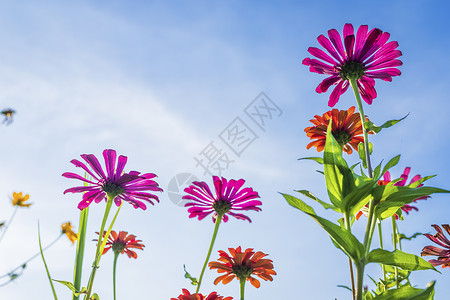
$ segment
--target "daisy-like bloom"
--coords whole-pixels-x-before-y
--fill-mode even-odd
[[[119,253],[121,254],[126,253],[129,258],[137,258],[137,254],[131,249],[137,249],[142,250],[145,246],[141,244],[142,240],[136,240],[136,235],[128,235],[128,232],[124,231],[120,231],[118,234],[114,231],[111,231],[102,254],[108,253],[108,250],[112,248],[112,251],[117,254]],[[105,236],[106,232],[105,230],[103,237]],[[97,241],[96,239],[93,241]]]
[[[242,252],[240,246],[235,249],[231,248],[228,249],[231,255],[221,250],[219,252],[220,256],[219,261],[214,261],[209,263],[210,269],[217,269],[218,273],[226,273],[218,277],[213,281],[216,286],[221,280],[223,284],[227,284],[235,278],[249,281],[254,287],[259,288],[261,283],[251,275],[255,275],[266,281],[273,281],[272,275],[276,275],[276,273],[273,269],[273,264],[272,260],[263,258],[268,255],[260,251],[255,253],[253,249],[249,248]]]
[[[423,234],[433,242],[444,248],[444,249],[438,247],[432,246],[428,246],[424,247],[421,253],[421,256],[437,256],[437,259],[429,260],[429,261],[433,266],[437,266],[442,265],[443,268],[450,267],[450,241],[444,234],[443,230],[437,225],[432,225],[437,232],[435,235],[427,234]],[[450,228],[449,224],[443,224],[442,226],[450,236]]]
[[[205,296],[199,293],[190,294],[190,292],[186,289],[182,289],[183,294],[181,294],[176,298],[172,298],[169,300],[231,300],[234,298],[232,297],[226,297],[218,295],[216,291],[211,293],[207,296]]]
[[[193,184],[184,190],[188,195],[183,196],[183,199],[192,200],[193,202],[186,203],[184,207],[189,207],[188,212],[190,218],[197,217],[201,220],[212,213],[214,223],[218,215],[221,215],[224,222],[228,222],[228,214],[239,219],[251,221],[249,217],[243,214],[234,212],[237,211],[247,210],[261,211],[259,205],[263,205],[261,201],[255,199],[259,198],[258,193],[251,188],[241,188],[245,182],[243,179],[226,181],[228,179],[213,176],[215,191],[214,195],[208,186],[205,182],[193,182]]]
[[[12,204],[13,206],[24,207],[28,207],[32,205],[32,203],[24,203],[29,199],[30,195],[26,194],[24,196],[22,192],[18,192],[20,193],[13,192]]]
[[[394,186],[404,186],[406,185],[411,168],[407,166],[404,170],[403,174],[400,176],[401,180],[395,183],[394,182]],[[383,175],[383,180],[379,180],[378,183],[380,185],[386,185],[390,182],[392,181],[391,176],[389,171],[385,171],[387,172]],[[418,211],[418,208],[414,206],[407,204],[406,204],[400,209],[407,214],[409,214],[409,212],[413,210]],[[421,175],[415,175],[410,181],[408,185],[409,185],[421,179]],[[413,200],[413,202],[416,202],[420,200],[425,200],[431,196],[423,196]],[[362,210],[357,214],[356,218],[359,219],[359,217],[366,211]],[[424,185],[423,184],[421,184],[416,187],[420,187]],[[395,213],[396,219],[398,219],[398,217]]]
[[[73,228],[70,222],[68,222],[61,225],[62,231],[63,234],[67,234],[66,235],[72,243],[73,245],[75,242],[78,238],[78,234],[74,232],[72,228]]]
[[[17,113],[15,111],[14,109],[8,108],[9,109],[5,109],[0,112],[3,116],[4,114],[4,121],[3,119],[2,123],[6,123],[6,125],[10,125],[12,123],[13,119],[13,114]]]
[[[314,124],[314,126],[305,128],[304,130],[309,138],[313,141],[308,144],[306,148],[316,147],[318,152],[323,151],[325,146],[327,130],[330,120],[332,120],[332,125],[331,132],[336,140],[347,154],[352,154],[352,146],[357,152],[358,148],[358,144],[364,142],[363,132],[359,113],[354,113],[356,107],[352,106],[347,110],[342,110],[334,109],[325,113],[321,116],[317,115],[313,116],[316,118],[309,121]],[[369,121],[367,117],[365,121]],[[373,131],[368,133],[373,134]]]
[[[375,28],[368,32],[368,25],[360,25],[355,36],[353,25],[346,23],[343,29],[343,40],[337,29],[332,29],[328,31],[328,38],[321,34],[317,39],[319,43],[328,53],[315,47],[309,47],[308,52],[316,58],[305,58],[302,63],[310,67],[310,71],[316,73],[330,75],[320,83],[316,89],[318,93],[326,92],[331,85],[336,85],[330,96],[328,104],[331,107],[337,103],[341,94],[343,94],[349,87],[349,80],[356,80],[358,89],[364,101],[370,104],[377,96],[374,79],[378,78],[387,81],[392,81],[392,76],[398,76],[402,73],[396,67],[401,66],[402,62],[397,58],[402,55],[401,51],[397,50],[398,44],[395,40],[388,42],[390,34],[379,29]]]
[[[106,169],[106,174],[103,170],[97,158],[92,154],[84,154],[80,156],[86,161],[87,165],[75,159],[70,162],[77,167],[80,167],[94,179],[93,181],[86,179],[78,174],[67,172],[61,175],[67,178],[71,178],[80,180],[89,183],[91,186],[82,186],[70,188],[64,191],[64,194],[69,192],[74,193],[83,193],[83,199],[77,207],[81,210],[89,206],[93,201],[97,203],[107,199],[107,196],[114,198],[114,202],[119,207],[123,200],[131,204],[136,208],[147,209],[142,200],[154,205],[153,200],[159,201],[157,196],[146,191],[163,191],[153,179],[157,175],[150,173],[141,174],[135,170],[128,173],[123,172],[127,160],[126,156],[119,155],[116,166],[117,155],[115,150],[105,149],[103,153]],[[88,164],[93,171],[90,170],[87,166]]]

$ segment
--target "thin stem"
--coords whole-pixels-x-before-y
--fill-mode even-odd
[[[357,285],[356,296],[356,300],[362,300],[363,298],[363,282],[365,263],[363,262],[362,262],[355,263],[355,264],[357,272]]]
[[[113,290],[114,300],[116,300],[116,268],[117,260],[119,253],[120,252],[114,252],[114,256],[113,269]]]
[[[218,231],[222,218],[223,215],[219,214],[218,213],[216,220],[213,234],[209,249],[207,255],[206,259],[203,266],[199,279],[196,291],[197,294],[199,292],[204,272],[209,261],[209,260],[213,247]]]
[[[113,202],[113,198],[108,195],[107,198],[107,202],[104,215],[100,229],[99,233],[99,237],[96,250],[95,258],[92,267],[92,269],[88,283],[87,293],[84,299],[86,300],[90,299],[91,294],[94,280],[96,272],[99,266],[99,263],[101,255],[100,251],[102,240],[104,230],[107,219]],[[107,239],[107,236],[105,236],[105,239]]]
[[[80,291],[81,283],[82,268],[84,255],[85,243],[87,224],[88,216],[88,212],[89,208],[87,207],[81,211],[80,216],[79,226],[79,230],[77,242],[77,247],[75,264],[74,269],[74,287],[76,291]],[[72,300],[78,300],[80,296],[76,296],[73,293]]]
[[[349,267],[351,280],[352,292],[352,299],[355,300],[356,294],[355,285],[353,268],[353,264],[351,259],[350,257],[348,258],[349,262]],[[351,227],[349,217],[345,212],[344,217],[345,226],[350,233],[351,231]]]
[[[38,252],[32,256],[27,260],[18,266],[8,273],[1,276],[0,277],[0,278],[11,277],[12,274],[14,274],[14,272],[20,269],[24,269],[26,265],[27,264],[32,260],[41,255],[41,252]],[[55,244],[63,235],[62,232],[57,238],[45,247],[42,250],[42,252],[46,251],[49,248]],[[5,285],[11,281],[11,280],[4,284],[0,285],[0,287]]]
[[[394,250],[397,250],[397,243],[398,239],[396,223],[395,215],[394,214],[391,218],[392,222],[393,238],[393,242]],[[396,284],[397,288],[399,288],[399,282],[398,271],[398,267],[394,267],[395,272]]]
[[[379,240],[380,244],[380,248],[383,249],[383,240],[382,231],[381,222],[379,222],[378,225]],[[386,265],[382,264],[381,265],[382,268],[384,281],[386,281],[386,273],[385,266]],[[383,285],[383,290],[385,290],[385,288]]]
[[[9,220],[7,224],[6,224],[1,236],[0,237],[0,243],[1,241],[5,235],[7,230],[9,227],[9,226],[14,218],[15,215],[18,209],[18,206],[15,206],[15,208],[10,219]]]
[[[240,300],[244,300],[244,292],[246,280],[245,278],[241,279],[240,280]]]

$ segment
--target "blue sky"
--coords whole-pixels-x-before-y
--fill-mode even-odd
[[[344,23],[351,22],[355,27],[364,24],[389,32],[403,53],[402,75],[389,83],[377,81],[378,96],[371,107],[365,105],[365,112],[377,124],[409,114],[406,120],[372,138],[375,163],[402,153],[401,161],[390,173],[400,175],[404,167],[412,166],[412,174],[438,175],[427,184],[449,189],[448,134],[448,68],[447,5],[443,0],[430,5],[428,1],[381,1],[369,8],[366,3],[325,1],[315,3],[256,1],[211,2],[207,1],[126,1],[61,3],[56,1],[0,1],[0,109],[11,107],[18,111],[12,126],[1,126],[2,143],[0,161],[1,220],[8,218],[13,210],[7,198],[15,191],[29,193],[34,206],[20,211],[0,246],[0,273],[6,273],[37,251],[37,223],[39,219],[44,244],[57,237],[62,223],[68,221],[77,224],[79,195],[61,193],[77,183],[60,176],[67,171],[76,171],[69,161],[87,152],[100,156],[103,149],[112,148],[129,157],[126,169],[157,173],[160,186],[166,191],[170,180],[179,173],[188,172],[207,182],[212,182],[195,163],[194,158],[212,141],[227,149],[218,136],[237,116],[252,127],[258,137],[239,157],[227,150],[234,161],[222,175],[228,178],[242,178],[261,195],[263,212],[249,214],[252,224],[233,219],[221,226],[212,259],[218,259],[217,250],[241,245],[268,253],[278,274],[272,282],[263,282],[258,290],[248,286],[246,293],[248,299],[292,298],[297,299],[348,299],[348,292],[335,286],[348,283],[347,261],[313,220],[286,204],[278,192],[291,193],[296,189],[307,189],[326,200],[323,178],[313,162],[297,161],[300,157],[316,155],[315,150],[305,150],[309,141],[303,131],[313,116],[327,111],[328,94],[318,94],[313,91],[324,77],[311,73],[301,63],[309,47],[318,45],[316,37],[334,27],[341,31]],[[142,212],[127,206],[122,209],[114,229],[134,233],[146,246],[135,261],[122,256],[118,263],[118,297],[124,299],[168,299],[176,296],[189,284],[183,277],[183,263],[192,275],[199,274],[213,229],[211,220],[189,219],[185,208],[173,204],[165,191],[160,196],[160,203]],[[432,232],[431,224],[448,223],[449,196],[437,195],[418,204],[420,211],[411,213],[399,226],[403,233]],[[3,299],[27,299],[39,293],[41,299],[51,299],[51,294],[41,261],[33,260],[19,279],[0,290]],[[71,280],[75,248],[65,239],[45,253],[50,270],[55,279]],[[268,123],[264,131],[252,124],[243,111],[262,91],[284,112]],[[103,256],[95,285],[102,299],[111,299],[112,254]],[[413,283],[422,286],[435,279],[438,300],[448,291],[449,273],[444,269],[442,274],[422,270],[412,277]],[[237,297],[238,283],[212,285],[216,272],[206,272],[203,289]],[[104,207],[101,203],[90,210],[88,241],[96,237]],[[404,250],[417,254],[429,243],[425,237],[404,244]],[[353,95],[346,93],[335,107],[345,110],[354,104]],[[89,271],[95,244],[87,247],[85,270]],[[70,297],[65,287],[56,286],[61,299]],[[371,276],[380,276],[378,266],[368,267]],[[356,224],[355,232],[360,235],[364,226]],[[336,219],[335,215],[327,211],[321,214]],[[357,162],[353,155],[348,161]]]

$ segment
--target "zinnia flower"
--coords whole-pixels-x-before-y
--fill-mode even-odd
[[[432,225],[437,232],[435,235],[427,234],[423,234],[433,242],[445,248],[445,249],[433,246],[428,246],[424,247],[422,251],[421,256],[437,256],[437,260],[435,259],[429,261],[433,266],[437,266],[442,265],[443,268],[450,267],[450,241],[444,234],[441,228],[437,225]],[[443,224],[442,226],[450,236],[450,226],[447,224]]]
[[[210,269],[217,269],[218,273],[226,273],[218,277],[213,281],[216,286],[221,280],[223,284],[227,284],[235,278],[240,279],[238,280],[244,279],[250,282],[254,287],[259,288],[261,283],[251,275],[255,275],[262,279],[271,281],[273,280],[272,275],[276,275],[276,273],[273,269],[273,264],[272,260],[262,258],[268,255],[259,251],[255,253],[251,247],[242,252],[240,246],[235,249],[231,248],[228,249],[231,255],[228,255],[225,251],[219,250],[220,256],[219,261],[214,261],[209,263]]]
[[[24,197],[22,192],[17,193],[13,192],[12,204],[13,206],[24,207],[28,207],[32,205],[32,203],[25,203],[29,198],[30,197],[27,193]]]
[[[230,297],[226,297],[218,295],[217,292],[213,292],[207,296],[205,296],[199,293],[190,294],[190,292],[186,289],[182,289],[183,293],[184,294],[180,294],[177,298],[172,298],[169,300],[231,300],[234,298]]]
[[[258,205],[262,205],[261,201],[254,199],[259,198],[258,193],[251,188],[241,188],[245,182],[243,179],[227,181],[224,177],[220,178],[214,175],[213,179],[215,188],[215,196],[211,191],[205,182],[193,182],[193,184],[184,190],[188,195],[183,196],[183,199],[193,200],[185,205],[185,207],[190,207],[188,210],[190,218],[197,217],[201,220],[210,214],[214,212],[213,217],[214,223],[218,215],[221,215],[224,222],[228,221],[228,214],[239,219],[251,221],[249,217],[243,214],[234,212],[235,211],[249,210],[262,211]]]
[[[405,186],[411,169],[410,167],[406,167],[404,170],[403,174],[400,176],[401,180],[395,183],[394,182],[394,186]],[[386,185],[390,182],[392,181],[391,176],[389,171],[385,171],[387,172],[383,175],[383,180],[379,180],[378,183],[380,185]],[[413,210],[418,211],[418,208],[414,206],[407,204],[406,204],[400,208],[407,214],[409,214],[409,212]],[[415,175],[410,181],[408,185],[409,185],[421,179],[421,175]],[[413,200],[412,202],[416,202],[419,200],[424,200],[428,198],[430,198],[430,196],[423,196]],[[362,210],[357,214],[356,218],[359,219],[359,217],[365,212]],[[421,184],[416,187],[420,187],[424,185],[423,184]],[[396,219],[398,219],[398,215],[396,214],[395,213]]]
[[[396,67],[401,66],[402,62],[396,58],[402,55],[401,51],[397,50],[398,44],[396,41],[388,41],[390,34],[379,29],[375,28],[368,32],[368,26],[364,25],[360,26],[355,36],[354,30],[352,24],[346,23],[343,29],[343,42],[339,33],[335,28],[328,31],[328,38],[321,34],[317,39],[319,43],[329,54],[315,47],[309,47],[308,52],[317,59],[305,58],[302,63],[310,67],[310,71],[316,73],[330,75],[320,83],[316,89],[318,93],[326,92],[331,85],[336,85],[330,96],[328,104],[331,107],[337,103],[341,94],[343,94],[348,88],[350,79],[357,81],[357,85],[359,92],[364,100],[369,104],[377,97],[374,78],[381,79],[387,81],[392,81],[392,76],[398,76],[402,73]]]
[[[67,172],[61,175],[67,178],[74,178],[91,184],[91,186],[83,186],[70,188],[64,191],[64,194],[69,192],[76,193],[83,192],[83,199],[77,207],[81,210],[87,207],[94,201],[97,203],[107,199],[107,195],[113,198],[116,205],[120,206],[123,201],[129,202],[135,208],[147,209],[142,200],[154,205],[153,200],[159,201],[157,196],[145,191],[162,191],[156,182],[151,179],[157,176],[151,173],[140,174],[140,172],[134,171],[127,173],[123,173],[124,168],[128,157],[120,155],[116,166],[116,150],[106,149],[103,153],[106,169],[106,175],[96,157],[92,154],[83,154],[81,156],[93,170],[93,172],[83,163],[75,159],[70,162],[77,167],[80,167],[92,177],[94,181],[89,180],[77,174]]]
[[[78,238],[78,234],[73,231],[72,228],[73,228],[70,222],[68,222],[61,225],[62,231],[63,234],[67,234],[66,235],[72,243],[73,245],[75,242]]]
[[[356,107],[352,106],[347,110],[342,110],[334,109],[323,114],[323,116],[315,115],[315,119],[310,120],[315,126],[305,128],[304,130],[309,138],[313,141],[308,144],[306,148],[316,147],[318,152],[323,151],[325,146],[326,140],[327,128],[331,118],[332,122],[332,126],[331,131],[334,137],[346,153],[351,154],[352,152],[352,146],[357,152],[358,148],[358,144],[364,142],[363,132],[359,113],[354,113]],[[373,131],[368,133],[373,134]]]
[[[129,258],[137,258],[137,254],[131,249],[137,249],[142,250],[145,246],[139,242],[143,242],[140,240],[136,240],[136,235],[128,235],[128,232],[124,231],[120,231],[118,234],[114,231],[111,231],[102,254],[102,255],[108,252],[108,250],[112,248],[112,251],[117,254],[119,253],[121,254],[126,253]],[[106,232],[105,230],[103,237],[105,236]],[[97,241],[96,239],[93,241]]]

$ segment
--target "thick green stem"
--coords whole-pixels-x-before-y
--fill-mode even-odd
[[[222,218],[223,215],[218,214],[216,220],[213,234],[209,249],[207,255],[206,259],[203,266],[199,279],[196,291],[197,294],[199,292],[204,272],[209,261],[210,257],[215,241]]]
[[[240,300],[244,300],[244,292],[246,280],[245,278],[241,279],[240,280]]]
[[[114,252],[114,256],[113,269],[113,292],[114,300],[116,300],[116,268],[117,260],[119,253],[120,252]]]
[[[92,269],[88,283],[87,293],[84,299],[89,300],[91,295],[94,280],[96,272],[99,266],[99,262],[101,257],[101,253],[100,253],[103,235],[104,230],[109,213],[111,209],[114,197],[110,197],[108,194],[107,198],[107,202],[104,215],[100,229],[99,233],[99,237],[96,250],[95,257],[92,267]],[[105,236],[104,239],[108,238],[109,237]]]
[[[357,87],[357,83],[356,79],[350,79],[349,81],[352,87],[356,100],[360,116],[362,127],[364,139],[364,145],[366,160],[368,172],[368,176],[371,178],[373,177],[370,156],[368,134],[366,130],[364,125],[365,121],[365,115],[363,109],[361,98]]]
[[[365,235],[364,239],[364,243],[365,255],[363,261],[356,263],[357,273],[357,283],[356,300],[362,300],[363,294],[363,282],[365,263],[365,259],[370,251],[371,243],[375,227],[376,219],[374,215],[375,211],[375,206],[372,197],[369,202],[369,211]],[[356,99],[361,121],[364,139],[364,149],[368,173],[368,178],[373,178],[372,166],[371,165],[369,145],[368,134],[366,130],[364,125],[365,121],[365,116],[361,99],[358,89],[357,84],[357,79],[349,79],[349,80]]]
[[[363,300],[363,280],[364,276],[365,262],[355,262],[356,269],[357,273],[357,285],[356,296],[356,300]]]

